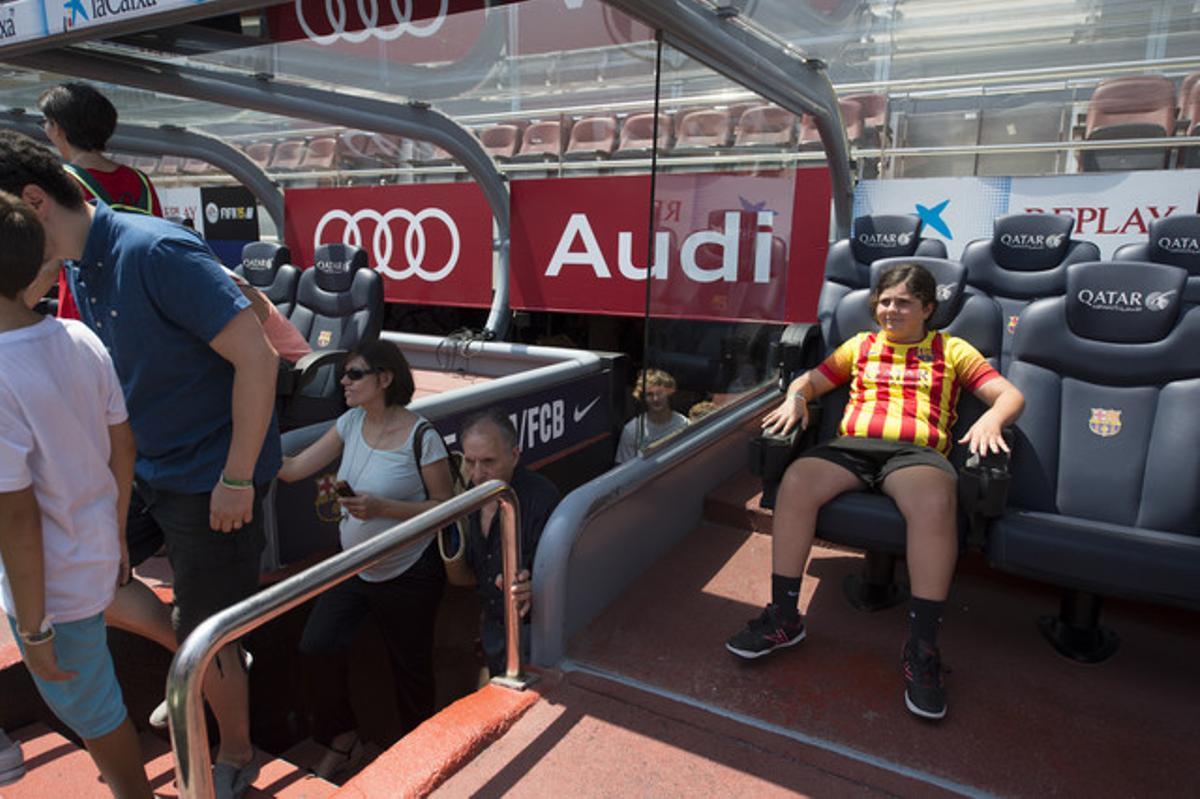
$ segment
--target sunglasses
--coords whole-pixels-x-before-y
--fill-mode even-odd
[[[358,381],[370,374],[376,373],[378,369],[372,368],[365,369],[355,368],[349,368],[344,371],[344,376],[353,381]]]

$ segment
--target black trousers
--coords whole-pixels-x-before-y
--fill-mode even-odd
[[[299,646],[304,657],[305,684],[313,709],[313,738],[326,746],[337,736],[356,727],[348,691],[348,652],[366,617],[376,620],[386,645],[395,685],[398,712],[405,734],[431,716],[435,708],[435,685],[433,653],[435,619],[445,584],[445,571],[436,545],[430,544],[417,562],[402,574],[386,582],[373,583],[354,577],[320,595],[307,621]]]

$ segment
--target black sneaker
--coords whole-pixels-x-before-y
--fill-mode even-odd
[[[922,642],[910,641],[904,647],[902,658],[902,668],[906,685],[905,702],[907,709],[914,714],[923,718],[935,720],[943,718],[947,710],[942,678],[942,667],[938,650]]]
[[[749,622],[745,628],[727,641],[726,648],[731,652],[741,657],[751,659],[761,657],[776,649],[797,644],[805,638],[805,629],[803,621],[798,615],[790,619],[773,604],[768,604],[760,616]]]

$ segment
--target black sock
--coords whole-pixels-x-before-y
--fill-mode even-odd
[[[790,618],[798,616],[798,604],[802,577],[788,577],[772,573],[772,603]]]
[[[909,616],[910,638],[915,641],[923,641],[931,648],[936,648],[937,633],[941,623],[945,602],[923,599],[912,595],[909,605]]]

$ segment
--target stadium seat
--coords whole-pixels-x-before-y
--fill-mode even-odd
[[[746,110],[763,104],[760,99],[759,101],[736,103],[729,106],[728,111],[729,122],[731,126],[736,126],[742,115]]]
[[[181,172],[186,175],[201,175],[210,174],[216,171],[215,167],[203,159],[197,158],[189,158],[184,161]]]
[[[502,161],[511,159],[520,149],[521,139],[521,129],[515,124],[498,124],[485,127],[479,131],[478,136],[486,152],[493,158]]]
[[[367,150],[371,136],[369,132],[361,130],[346,130],[339,134],[337,141],[338,160],[345,167],[350,169],[361,168],[368,168],[379,165],[376,159],[367,154]]]
[[[1126,244],[1117,249],[1112,258],[1116,261],[1137,261],[1166,264],[1186,269],[1188,276],[1184,291],[1184,302],[1190,304],[1200,304],[1200,214],[1174,214],[1151,223],[1147,242]]]
[[[696,153],[703,152],[716,148],[728,146],[730,141],[730,115],[726,111],[711,109],[686,112],[682,117],[676,116],[676,136],[675,153],[689,152]]]
[[[1076,220],[1070,216],[1046,214],[1012,214],[996,219],[992,238],[969,241],[960,259],[968,271],[968,281],[971,287],[997,300],[1005,314],[1001,368],[1007,370],[1013,339],[1022,309],[1035,299],[1061,295],[1065,292],[1067,267],[1071,264],[1099,259],[1099,250],[1095,244],[1071,239]]]
[[[377,338],[382,328],[384,308],[383,283],[379,273],[369,267],[366,251],[350,245],[335,243],[316,247],[313,267],[304,271],[299,280],[295,307],[289,318],[313,348],[313,353],[301,359],[297,366],[302,372],[315,374],[301,381],[295,392],[285,403],[281,425],[296,427],[331,418],[345,408],[339,381],[339,367],[344,351]]]
[[[269,141],[258,141],[245,146],[244,151],[245,155],[261,169],[267,171],[274,149],[274,143]]]
[[[1184,121],[1183,134],[1191,136],[1200,135],[1200,80],[1194,82],[1189,89],[1186,104],[1181,108],[1180,113]],[[1200,146],[1193,146],[1181,148],[1180,156],[1178,160],[1180,168],[1200,168]],[[1196,77],[1200,77],[1200,73],[1196,73]]]
[[[888,96],[883,94],[859,94],[844,98],[844,100],[857,102],[860,106],[863,128],[863,146],[870,147],[876,147],[880,146],[882,134],[886,131],[887,126]]]
[[[1200,80],[1200,72],[1194,72],[1185,76],[1181,81],[1177,97],[1177,110],[1180,118],[1189,122],[1185,130],[1189,129],[1200,122],[1191,112],[1189,104],[1191,100],[1193,88]]]
[[[1105,80],[1096,87],[1088,106],[1085,134],[1087,140],[1113,140],[1137,138],[1163,138],[1173,135],[1175,128],[1175,88],[1168,79],[1160,75],[1142,75]],[[1167,167],[1170,153],[1169,148],[1093,150],[1080,152],[1080,168],[1085,172],[1159,169]]]
[[[155,171],[157,175],[172,176],[180,174],[183,166],[184,159],[179,156],[171,155],[163,155],[161,158]]]
[[[865,573],[848,578],[843,588],[853,605],[867,611],[891,606],[905,597],[893,580],[895,557],[904,553],[907,539],[905,521],[892,500],[880,493],[862,491],[845,493],[823,507],[818,515],[817,535],[827,541],[868,551]],[[944,259],[912,256],[877,260],[870,265],[870,279],[872,287],[886,269],[905,263],[917,262],[932,272],[938,287],[939,306],[930,321],[931,328],[941,329],[968,341],[996,366],[1001,348],[1000,322],[1002,310],[995,301],[966,289],[966,271],[961,264]],[[847,293],[834,309],[828,351],[859,332],[878,329],[869,306],[869,287]],[[844,386],[822,398],[817,441],[826,441],[836,436],[848,394]],[[951,436],[957,441],[985,409],[972,395],[961,396]],[[951,453],[951,462],[960,467],[968,455],[964,447],[955,447]],[[965,539],[967,527],[965,517],[960,520],[960,531]]]
[[[993,567],[1065,588],[1060,616],[1043,618],[1039,626],[1060,653],[1083,662],[1103,661],[1117,646],[1115,634],[1099,626],[1100,596],[1114,595],[1200,608],[1200,434],[1195,418],[1200,402],[1200,309],[1185,309],[1181,296],[1187,273],[1178,267],[1151,263],[1093,262],[1073,264],[1067,271],[1065,296],[1038,301],[1022,311],[1008,376],[1026,397],[1026,408],[1015,427],[1007,512],[990,526],[986,556]]]
[[[824,340],[830,341],[830,325],[834,309],[843,297],[854,290],[868,287],[870,283],[871,265],[879,259],[912,256],[946,258],[946,247],[942,240],[921,238],[922,222],[914,215],[874,215],[858,217],[853,222],[851,238],[834,242],[827,255],[824,281],[818,304],[818,315]]]
[[[241,263],[234,270],[267,297],[285,317],[290,317],[294,309],[301,270],[291,264],[291,254],[288,247],[270,242],[250,242],[243,247]]]
[[[614,151],[616,144],[617,123],[614,117],[609,116],[586,117],[577,121],[572,128],[564,156],[565,160],[590,160],[606,158]]]
[[[554,161],[559,159],[563,146],[563,125],[558,119],[532,123],[526,130],[523,139],[520,152],[514,157],[514,161],[521,162]]]
[[[620,136],[620,142],[612,157],[616,158],[627,158],[648,157],[656,143],[654,131],[655,115],[651,113],[632,115],[625,120]],[[671,131],[671,118],[667,115],[661,112],[658,116],[658,134],[657,141],[660,155],[670,151]]]
[[[298,167],[301,171],[314,170],[327,170],[334,169],[337,163],[337,140],[333,137],[318,137],[309,142]]]
[[[854,146],[862,146],[864,132],[861,106],[854,100],[839,100],[839,107],[848,142]],[[819,150],[823,148],[815,119],[810,114],[801,114],[799,125],[798,147],[802,150]]]
[[[151,156],[140,156],[134,159],[133,166],[137,169],[147,174],[153,174],[157,172],[160,158]]]
[[[292,139],[279,142],[275,147],[268,169],[273,172],[298,170],[305,152],[305,144],[303,140]]]
[[[796,137],[796,118],[790,112],[772,105],[759,105],[746,110],[739,120],[734,144],[738,147],[774,149],[789,148],[795,145]]]

